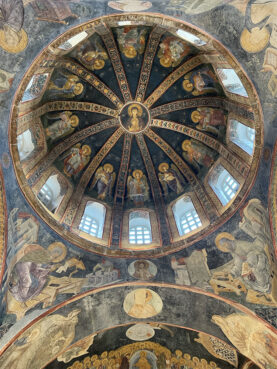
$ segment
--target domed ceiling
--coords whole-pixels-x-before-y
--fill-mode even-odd
[[[261,116],[255,90],[237,62],[221,44],[196,29],[164,17],[154,16],[126,15],[101,18],[71,30],[60,37],[44,50],[25,75],[16,97],[19,107],[13,110],[11,133],[13,159],[19,183],[26,197],[36,211],[49,225],[66,238],[85,249],[112,255],[126,255],[135,251],[140,255],[159,255],[181,249],[195,242],[227,220],[240,204],[251,187],[257,168],[263,138]],[[94,237],[81,230],[79,226],[87,204],[93,201],[104,206],[105,218],[103,236]],[[178,231],[175,208],[182,197],[192,202],[199,219],[200,228],[184,234]],[[135,212],[151,218],[152,240],[135,246],[128,238],[128,223]],[[233,138],[234,121],[250,129],[255,137],[252,150],[245,152]],[[215,188],[222,169],[235,181],[234,192],[227,201],[221,199]],[[55,176],[61,191],[56,205],[46,205],[45,195],[46,187]]]
[[[276,141],[277,57],[276,28],[277,0],[8,0],[0,0],[0,230],[0,368],[8,369],[275,369],[277,360],[277,271],[276,267],[277,145]],[[128,13],[146,10],[150,13]]]

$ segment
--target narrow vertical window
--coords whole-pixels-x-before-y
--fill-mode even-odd
[[[62,178],[59,178],[59,177],[58,173],[54,175],[50,176],[40,190],[37,196],[38,198],[48,209],[49,210],[54,213],[59,206],[64,196],[68,189],[67,183],[63,183]]]
[[[191,200],[188,196],[185,196],[177,201],[172,208],[175,220],[179,234],[182,236],[189,233],[202,226],[202,223],[198,214]]]
[[[218,73],[223,85],[227,91],[236,94],[246,97],[248,97],[247,91],[246,90],[240,79],[237,74],[233,69],[217,69]]]
[[[151,224],[149,214],[149,212],[145,211],[135,211],[130,213],[129,218],[129,243],[134,244],[150,244],[152,241],[152,237]]]
[[[21,134],[17,136],[17,145],[19,156],[21,161],[25,160],[30,154],[34,151],[35,147],[32,136],[32,132],[28,129]]]
[[[223,206],[227,205],[234,197],[236,194],[239,188],[239,184],[231,175],[222,165],[218,165],[213,171],[210,175],[208,182],[212,188],[219,199]]]
[[[230,140],[238,146],[243,150],[250,155],[252,155],[254,150],[255,136],[255,131],[253,128],[249,127],[234,119],[231,119],[230,121],[229,136]]]
[[[102,238],[103,237],[103,233],[105,220],[106,210],[105,206],[99,203],[95,202],[88,202],[87,204],[80,223],[79,225],[79,229],[84,232],[90,235],[98,238]]]

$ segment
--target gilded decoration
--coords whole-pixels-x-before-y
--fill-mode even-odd
[[[205,230],[210,232],[227,220],[249,190],[256,172],[263,140],[262,123],[256,92],[239,65],[221,44],[185,23],[155,15],[121,14],[91,21],[80,25],[68,31],[46,48],[30,68],[17,93],[15,104],[19,104],[19,113],[13,110],[11,128],[12,154],[19,183],[30,202],[48,224],[62,235],[66,225],[77,230],[76,217],[84,197],[98,200],[111,208],[111,222],[104,226],[109,237],[97,240],[76,232],[69,236],[79,246],[102,253],[127,255],[129,247],[126,242],[125,215],[133,208],[148,208],[157,230],[151,246],[135,247],[137,255],[147,255],[152,247],[158,256],[187,246],[204,236]],[[184,243],[177,235],[171,212],[166,211],[169,204],[187,192],[194,192],[205,220],[204,225],[198,232],[189,234]],[[57,168],[69,181],[68,191],[56,214],[45,212],[34,193],[44,174],[52,167]],[[205,183],[207,173],[219,162],[225,162],[231,173],[237,172],[240,185],[239,193],[235,199],[222,208],[215,194]],[[255,149],[252,156],[236,155],[231,144],[225,144],[226,124],[230,114],[241,116],[248,126],[254,126],[256,133]],[[220,80],[219,68],[234,69],[247,92],[247,97],[228,92]],[[25,96],[31,93],[29,84],[35,75],[38,95],[28,109],[23,108]],[[29,156],[23,160],[18,146],[19,134],[30,140],[29,129],[33,140],[28,144]],[[164,75],[153,88],[152,71],[157,64]],[[43,134],[44,150],[39,146],[34,131],[35,124],[40,125]],[[180,30],[201,41],[195,44],[179,36]],[[130,77],[130,71],[138,70],[136,88]],[[78,35],[82,38],[77,45],[70,45],[71,40]],[[170,114],[178,114],[177,123],[170,119]],[[167,92],[172,94],[173,100],[167,101]],[[159,119],[165,113],[169,119]],[[141,67],[133,68],[135,62]],[[219,214],[226,215],[222,221]],[[118,22],[129,22],[119,26]]]
[[[220,369],[215,362],[211,361],[209,362],[201,357],[193,356],[179,349],[174,352],[172,352],[166,347],[154,342],[145,341],[147,342],[138,342],[121,347],[113,351],[105,352],[98,355],[95,354],[90,357],[87,357],[81,361],[76,361],[66,369],[83,369],[87,368],[91,365],[97,369],[101,368],[104,365],[108,365],[112,368],[115,368],[128,358],[130,359],[138,352],[140,353],[139,360],[136,364],[137,367],[145,369],[151,368],[148,357],[145,353],[150,352],[154,354],[156,359],[155,365],[167,365],[173,365],[177,367],[184,366],[189,369],[205,369],[208,367],[215,369]]]

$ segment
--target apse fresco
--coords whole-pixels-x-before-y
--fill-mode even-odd
[[[0,227],[0,367],[6,369],[179,369],[275,369],[277,360],[276,199],[276,154],[277,42],[276,33],[277,1],[245,0],[154,0],[150,1],[70,0],[0,0],[0,156],[1,160],[0,183],[1,216]]]

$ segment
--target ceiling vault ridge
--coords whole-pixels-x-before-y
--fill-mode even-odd
[[[161,233],[162,239],[165,245],[170,244],[171,238],[171,231],[169,226],[164,202],[163,197],[160,186],[153,163],[153,162],[143,135],[144,134],[140,133],[136,135],[136,139],[147,171],[155,206],[156,207],[159,226],[159,232]],[[146,134],[146,130],[144,133]]]
[[[92,72],[87,70],[87,69],[79,63],[74,61],[70,58],[64,57],[54,61],[50,61],[47,65],[49,67],[60,67],[64,68],[78,76],[95,88],[111,101],[117,108],[121,108],[123,104],[119,97],[104,83]]]
[[[73,134],[57,145],[43,157],[33,169],[28,173],[26,175],[29,185],[32,186],[36,183],[39,178],[44,171],[49,168],[52,163],[64,152],[80,141],[92,136],[102,131],[106,130],[110,128],[117,127],[119,123],[117,118],[111,118],[95,124],[89,126]]]
[[[184,134],[206,145],[217,152],[228,162],[232,165],[235,170],[239,171],[242,176],[246,178],[248,174],[250,169],[249,165],[242,160],[239,156],[227,148],[227,146],[221,143],[212,137],[189,126],[185,124],[181,124],[173,121],[160,119],[152,119],[149,127],[154,127],[171,130],[179,133]]]
[[[218,217],[218,213],[212,201],[212,200],[206,192],[203,185],[200,182],[197,177],[192,170],[183,160],[172,148],[169,144],[168,144],[158,135],[152,130],[149,128],[145,131],[145,135],[151,139],[156,145],[160,147],[179,169],[184,176],[188,181],[195,193],[200,202],[207,213],[207,215],[210,220],[215,219],[215,217]]]
[[[61,221],[68,225],[71,225],[75,214],[79,205],[86,187],[95,171],[106,156],[118,141],[124,133],[123,128],[119,127],[110,137],[100,149],[98,152],[93,158],[88,166],[82,175],[79,181],[75,191],[72,196],[66,209],[63,217]]]

